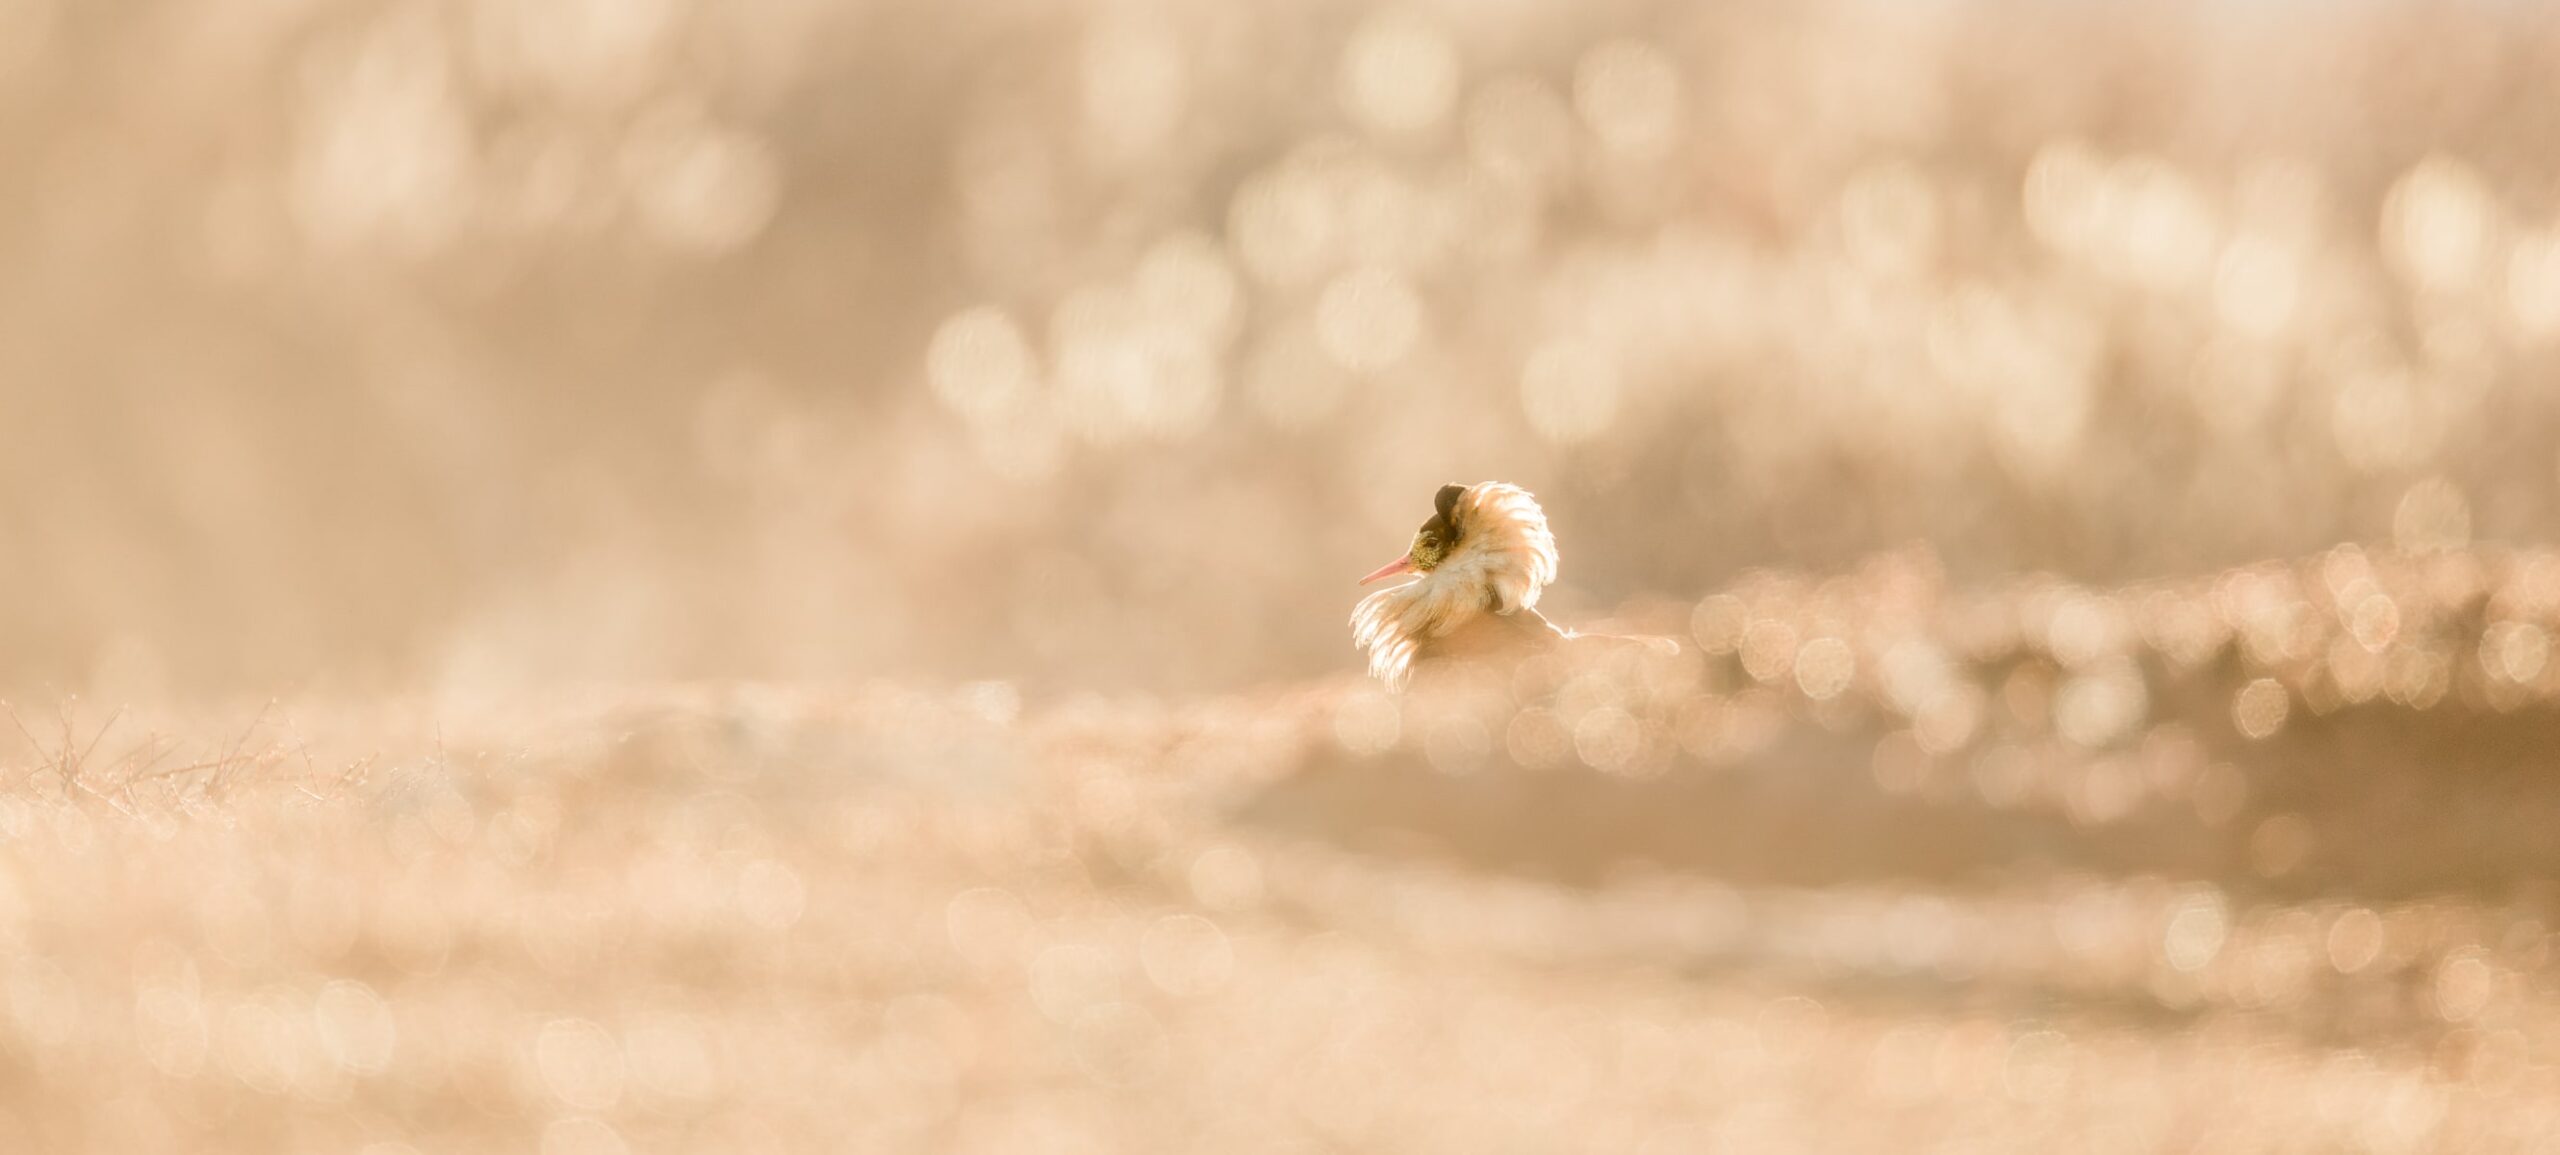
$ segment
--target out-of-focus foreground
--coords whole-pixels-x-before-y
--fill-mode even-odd
[[[920,0],[0,0],[0,686],[17,705],[0,776],[0,1151],[998,1151],[2529,1150],[2560,1130],[2560,776],[2560,556],[2560,399],[2560,21],[2529,5],[1924,3],[931,3]],[[1350,677],[1349,582],[1402,545],[1439,482],[1499,477],[1537,491],[1562,537],[1561,619],[1614,616],[1692,641],[1684,657],[1475,681],[1443,700],[1395,700]]]

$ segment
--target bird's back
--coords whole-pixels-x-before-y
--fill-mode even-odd
[[[1607,654],[1629,647],[1640,647],[1660,653],[1678,653],[1677,643],[1665,637],[1587,633],[1564,630],[1533,609],[1507,614],[1488,613],[1476,615],[1444,635],[1426,641],[1415,649],[1415,679],[1419,684],[1434,681],[1434,671],[1459,666],[1506,676],[1524,661],[1541,656],[1555,656],[1567,661],[1604,659]]]

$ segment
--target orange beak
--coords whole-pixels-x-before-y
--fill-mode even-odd
[[[1393,576],[1415,572],[1410,555],[1398,558],[1361,579],[1359,584],[1365,586]]]

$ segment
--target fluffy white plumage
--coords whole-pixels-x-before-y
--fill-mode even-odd
[[[1367,652],[1371,673],[1392,687],[1403,687],[1421,650],[1434,640],[1447,637],[1484,614],[1515,615],[1526,611],[1541,632],[1555,632],[1534,610],[1542,590],[1557,577],[1557,550],[1543,511],[1529,492],[1507,483],[1485,482],[1467,487],[1455,503],[1453,522],[1458,535],[1455,546],[1438,564],[1414,580],[1368,595],[1359,602],[1350,620],[1356,645]]]

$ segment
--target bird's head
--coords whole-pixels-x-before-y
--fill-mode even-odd
[[[1364,586],[1401,574],[1432,572],[1460,545],[1460,530],[1457,522],[1458,504],[1469,488],[1455,483],[1442,486],[1435,498],[1435,512],[1418,530],[1406,554],[1372,572],[1359,582]]]

